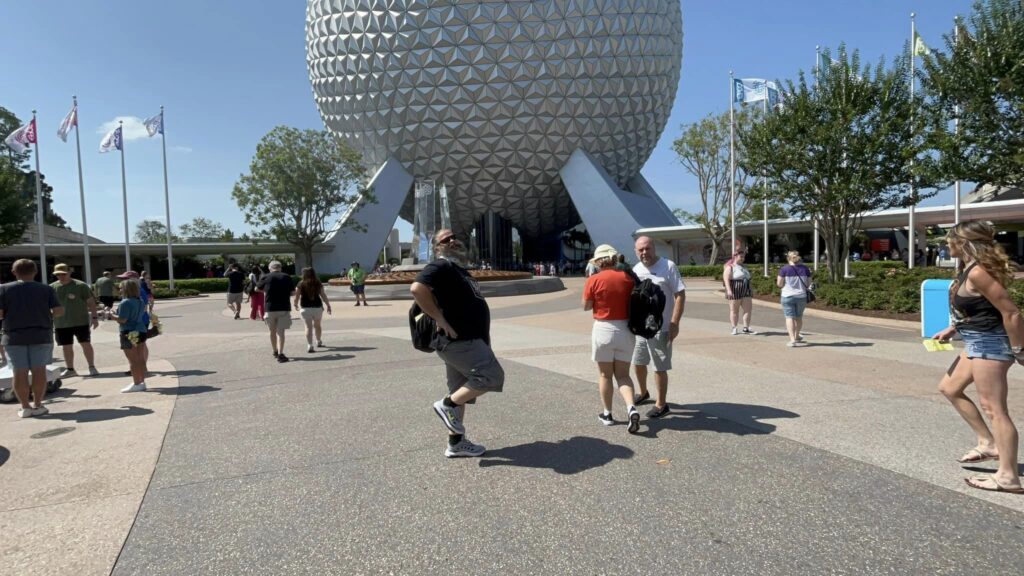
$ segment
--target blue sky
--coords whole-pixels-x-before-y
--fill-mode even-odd
[[[73,139],[64,145],[55,133],[75,94],[79,97],[83,163],[90,234],[110,242],[123,239],[119,155],[97,153],[104,126],[120,117],[146,118],[165,105],[172,220],[175,226],[200,215],[213,219],[240,233],[249,230],[229,194],[240,173],[247,170],[258,140],[276,125],[323,128],[312,97],[305,62],[304,29],[305,3],[300,0],[255,2],[238,0],[156,2],[133,0],[49,0],[0,3],[0,19],[4,24],[6,54],[0,60],[0,103],[26,121],[38,109],[41,169],[54,189],[55,208],[75,230],[82,230]],[[791,78],[813,66],[815,45],[834,47],[841,42],[860,50],[866,62],[896,54],[910,38],[910,12],[917,12],[917,28],[931,47],[942,46],[941,35],[951,29],[954,15],[970,13],[971,0],[863,0],[856,2],[789,0],[683,1],[684,37],[682,75],[672,115],[659,143],[642,172],[670,206],[693,210],[698,207],[695,182],[676,161],[670,145],[685,124],[728,109],[728,71],[742,77]],[[163,184],[159,138],[136,137],[127,129],[126,156],[130,226],[146,218],[164,219]],[[925,204],[952,203],[945,193]],[[400,224],[404,241],[412,226]]]

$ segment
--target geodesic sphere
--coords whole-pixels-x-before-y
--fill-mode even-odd
[[[510,220],[525,237],[536,237],[570,227],[579,220],[559,177],[559,170],[578,147],[589,152],[621,187],[638,172],[652,151],[669,117],[679,78],[682,53],[682,18],[679,0],[559,0],[537,1],[377,0],[309,0],[307,10],[307,61],[316,102],[327,128],[359,150],[372,170],[394,155],[416,179],[430,179],[447,185],[454,229],[464,233],[489,208]],[[408,202],[402,217],[411,218]]]

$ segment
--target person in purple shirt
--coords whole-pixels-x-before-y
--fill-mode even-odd
[[[777,278],[777,286],[781,288],[781,302],[790,339],[787,345],[792,348],[805,341],[801,333],[803,320],[802,319],[807,302],[807,295],[811,279],[811,271],[802,262],[801,255],[796,251],[790,251],[787,255],[788,264],[780,268]]]

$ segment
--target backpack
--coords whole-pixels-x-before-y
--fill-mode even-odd
[[[653,338],[662,327],[664,310],[666,301],[663,291],[650,279],[640,280],[632,270],[627,271],[634,281],[634,287],[630,295],[628,325],[630,332],[644,338]]]
[[[434,319],[425,313],[415,301],[409,311],[409,323],[412,343],[414,348],[423,352],[430,353],[435,351],[434,342],[437,331],[436,323]]]

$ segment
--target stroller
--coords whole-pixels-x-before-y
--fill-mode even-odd
[[[9,363],[0,368],[0,403],[16,403],[18,401],[13,388],[13,370]],[[60,367],[53,365],[47,365],[47,383],[46,392],[48,396],[61,388],[62,382],[59,377],[60,371]]]

